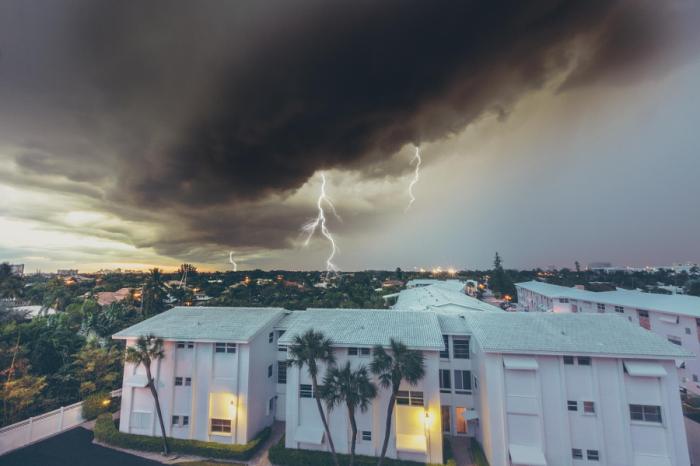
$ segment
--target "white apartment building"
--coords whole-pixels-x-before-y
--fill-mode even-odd
[[[256,308],[177,307],[115,334],[112,338],[125,340],[130,347],[139,336],[152,333],[164,339],[165,358],[152,364],[152,374],[157,383],[159,397],[167,435],[177,438],[240,444],[248,443],[263,427],[273,424],[275,413],[275,390],[277,350],[273,326],[286,315],[284,309]],[[153,398],[147,385],[144,365],[136,366],[126,363],[124,373],[120,425],[121,432],[156,436],[161,435]]]
[[[286,370],[287,346],[308,329],[320,330],[334,342],[338,364],[369,365],[373,344],[388,346],[391,337],[425,354],[426,377],[415,386],[403,385],[394,410],[388,457],[442,463],[442,434],[478,438],[492,466],[540,465],[689,466],[688,451],[675,374],[675,361],[693,357],[689,352],[617,315],[508,313],[498,310],[437,308],[418,310],[371,310],[315,309],[291,312],[279,309],[175,308],[114,335],[131,343],[141,334],[153,332],[166,339],[166,357],[153,368],[170,436],[243,444],[274,419],[286,421],[286,447],[325,451],[329,449],[306,368]],[[120,431],[149,435],[159,435],[152,398],[145,385],[144,370],[126,365]],[[381,453],[389,393],[382,389],[367,413],[358,413],[358,454],[375,456]],[[346,409],[339,407],[327,414],[337,453],[349,453],[351,431]]]
[[[691,296],[654,294],[623,290],[604,292],[595,292],[565,287],[534,281],[516,284],[518,295],[517,311],[537,311],[563,313],[615,313],[677,345],[681,346],[700,357],[700,298]],[[692,392],[700,394],[700,359],[697,357],[689,361],[677,360],[679,383]]]

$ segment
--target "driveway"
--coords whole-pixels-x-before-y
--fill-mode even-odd
[[[112,449],[93,444],[93,432],[82,427],[77,427],[63,433],[12,452],[0,457],[0,463],[4,466],[129,466],[162,466],[162,463],[145,459]]]

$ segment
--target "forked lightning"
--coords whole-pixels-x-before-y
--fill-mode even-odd
[[[318,215],[315,219],[311,220],[302,227],[302,231],[308,233],[304,246],[308,246],[311,238],[316,230],[320,226],[321,233],[331,242],[332,248],[331,254],[327,260],[327,273],[326,278],[327,280],[332,272],[337,272],[338,268],[331,262],[336,253],[339,251],[333,237],[326,227],[326,219],[323,208],[324,201],[329,206],[336,218],[340,219],[330,199],[326,196],[325,189],[326,181],[324,173],[321,174],[323,180],[321,188],[321,193],[318,199],[317,205],[318,207]]]
[[[414,185],[419,179],[419,170],[421,163],[421,159],[419,149],[420,148],[416,147],[416,152],[410,163],[413,164],[417,159],[417,163],[415,171],[414,177],[411,182],[408,189],[408,193],[411,199],[408,205],[404,211],[408,211],[411,206],[411,204],[415,201],[415,197],[413,196],[412,189]]]

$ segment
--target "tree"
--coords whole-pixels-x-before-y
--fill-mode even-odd
[[[122,363],[122,354],[117,347],[107,348],[102,348],[94,344],[88,344],[80,350],[80,352],[74,355],[76,359],[73,363],[75,375],[80,382],[79,390],[82,397],[92,393],[116,388],[123,372]]]
[[[395,270],[396,280],[401,281],[403,281],[403,273],[400,267],[397,267],[396,272]]]
[[[162,312],[165,308],[164,300],[166,296],[165,288],[162,271],[158,268],[150,269],[150,274],[146,279],[143,290],[143,295],[141,298],[143,301],[143,311],[144,315],[155,314]]]
[[[503,270],[502,265],[502,261],[498,253],[498,252],[495,253],[494,266],[494,270]]]
[[[163,441],[164,455],[169,453],[165,428],[158,396],[154,381],[151,372],[151,361],[163,359],[165,357],[163,345],[163,339],[152,334],[138,337],[134,346],[127,347],[125,361],[131,363],[138,365],[143,364],[146,370],[148,385],[155,402],[157,414],[159,419]]]
[[[381,466],[387,450],[391,432],[392,416],[398,392],[402,381],[405,381],[411,385],[415,385],[425,377],[425,357],[422,351],[409,350],[406,345],[391,338],[389,347],[391,354],[386,351],[382,345],[374,345],[372,352],[373,359],[370,365],[370,369],[374,374],[379,376],[379,383],[382,388],[391,390],[391,396],[389,401],[384,442],[377,466]]]
[[[575,261],[575,266],[577,273],[580,273],[581,270],[580,265],[578,261]]]
[[[321,391],[321,396],[325,401],[329,411],[335,406],[346,404],[352,431],[351,448],[349,466],[354,466],[357,429],[355,414],[358,409],[362,412],[366,412],[372,401],[377,395],[377,387],[370,381],[367,368],[363,365],[355,370],[351,369],[351,364],[348,360],[342,368],[334,366],[327,371]]]
[[[317,379],[319,370],[318,362],[325,364],[327,368],[333,367],[336,360],[332,345],[332,341],[321,332],[311,329],[301,335],[295,335],[292,344],[288,346],[288,350],[291,357],[288,361],[287,368],[296,367],[300,369],[305,365],[312,380],[313,395],[316,400],[317,406],[329,443],[335,465],[339,465],[334,445],[323,409],[320,396]]]

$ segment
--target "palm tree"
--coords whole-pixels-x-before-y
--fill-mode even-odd
[[[406,345],[391,338],[389,347],[391,354],[387,353],[382,345],[374,345],[372,353],[373,359],[370,365],[370,370],[379,377],[379,383],[382,388],[392,390],[387,412],[386,429],[381,455],[377,466],[381,466],[386,453],[391,432],[392,415],[401,382],[405,381],[411,385],[415,385],[425,377],[425,357],[422,351],[413,351],[408,349]]]
[[[321,396],[325,401],[329,411],[335,406],[346,403],[352,431],[351,450],[349,466],[354,465],[357,430],[355,412],[359,409],[364,413],[369,407],[371,402],[377,395],[377,386],[370,381],[367,368],[363,365],[356,370],[352,370],[349,360],[342,368],[334,366],[327,371],[321,391]]]
[[[147,277],[144,285],[141,299],[145,300],[144,315],[149,315],[152,310],[154,314],[159,313],[165,309],[163,302],[166,294],[165,289],[164,278],[162,272],[159,268],[153,268]]]
[[[321,332],[311,329],[303,334],[294,336],[292,345],[288,345],[288,350],[291,357],[288,361],[287,367],[297,367],[301,369],[305,364],[308,368],[308,372],[312,380],[313,393],[332,453],[335,466],[339,465],[333,442],[325,415],[322,408],[317,379],[319,368],[317,361],[325,365],[329,368],[335,365],[336,359],[333,350],[332,341]]]
[[[163,345],[163,339],[153,334],[149,334],[144,336],[143,335],[138,338],[135,345],[126,348],[126,362],[133,363],[137,366],[143,364],[146,370],[148,386],[155,401],[156,409],[160,424],[163,441],[164,453],[166,456],[169,452],[164,424],[158,396],[154,381],[151,372],[151,362],[155,360],[159,360],[165,357]]]

